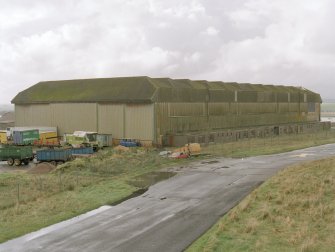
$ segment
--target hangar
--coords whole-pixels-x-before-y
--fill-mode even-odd
[[[178,145],[189,142],[197,142],[204,143],[242,138],[246,136],[256,137],[271,134],[297,133],[325,127],[320,121],[320,109],[321,99],[320,95],[302,87],[267,85],[228,82],[194,81],[186,79],[152,78],[145,76],[141,77],[128,77],[50,81],[40,82],[19,93],[12,101],[15,106],[15,126],[42,126],[57,127],[60,135],[78,130],[93,131],[103,134],[112,134],[114,139],[121,139],[128,138],[158,145]]]

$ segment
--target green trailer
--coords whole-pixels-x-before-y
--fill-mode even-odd
[[[38,129],[33,129],[29,130],[17,130],[13,131],[12,138],[13,136],[13,143],[16,145],[33,145],[35,141],[38,141],[40,137]]]
[[[34,157],[32,147],[26,146],[4,146],[0,148],[0,161],[7,161],[8,165],[12,166],[13,165],[19,166],[23,163],[24,165],[28,165],[29,161],[33,160]]]

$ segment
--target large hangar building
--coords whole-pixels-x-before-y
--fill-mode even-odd
[[[239,138],[263,136],[272,134],[299,133],[327,127],[320,122],[320,108],[321,98],[319,94],[300,87],[201,81],[193,81],[185,79],[156,78],[144,77],[121,77],[117,78],[87,79],[41,82],[19,93],[12,101],[15,105],[15,126],[44,126],[57,127],[60,135],[78,130],[93,131],[103,134],[112,134],[113,138],[118,139],[130,138],[159,145],[179,145],[190,142],[196,142],[205,143],[219,141],[231,141]]]

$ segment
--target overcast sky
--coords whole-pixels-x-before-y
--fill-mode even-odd
[[[57,0],[0,0],[0,103],[8,103],[20,91],[40,81],[51,80],[125,76],[141,76],[198,79],[303,86],[321,94],[323,98],[335,98],[335,89],[333,85],[335,78],[335,0],[186,0]]]

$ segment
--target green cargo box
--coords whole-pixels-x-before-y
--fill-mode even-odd
[[[26,165],[34,158],[32,147],[26,146],[22,147],[16,146],[5,146],[1,148],[0,149],[0,161],[7,161],[8,165],[12,166],[14,164],[17,166],[21,165],[22,163]]]
[[[39,134],[39,130],[37,129],[33,129],[31,130],[21,130],[13,131],[13,140],[14,144],[19,145],[33,145],[35,141],[38,141],[40,136]]]

